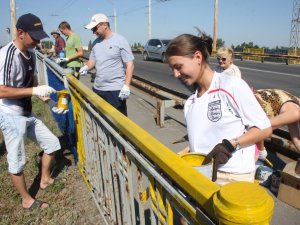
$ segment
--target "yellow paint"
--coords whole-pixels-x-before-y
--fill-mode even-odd
[[[68,102],[69,94],[67,90],[60,90],[62,91],[58,91],[57,94],[58,98],[57,107],[59,108],[68,109]]]
[[[194,152],[196,153],[186,153],[179,156],[186,161],[186,163],[193,167],[196,166],[201,166],[205,158],[205,155],[198,153]]]
[[[247,182],[234,182],[226,185],[222,186],[219,192],[215,194],[213,199],[214,203],[214,209],[220,225],[235,225],[239,224],[264,225],[268,225],[272,217],[274,206],[274,202],[270,195],[261,187],[255,184]]]

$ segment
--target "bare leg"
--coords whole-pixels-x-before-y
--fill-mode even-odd
[[[53,184],[54,180],[54,179],[51,178],[51,172],[52,164],[54,156],[53,154],[48,154],[44,153],[42,157],[42,162],[41,177],[40,188],[43,189],[47,187],[49,185]]]
[[[25,177],[22,171],[21,173],[17,174],[10,174],[12,182],[15,187],[20,194],[22,199],[22,207],[24,208],[28,208],[32,205],[35,200],[32,196],[28,193],[25,181]],[[47,208],[49,205],[45,203],[44,202],[41,206],[41,208]]]
[[[276,129],[282,126],[287,125],[289,130],[290,135],[294,144],[296,148],[300,151],[300,133],[299,129],[300,113],[300,107],[294,103],[292,102],[286,102],[282,107],[279,115],[271,119],[272,129]]]
[[[288,127],[289,131],[292,141],[294,144],[297,150],[300,151],[300,127],[299,122],[294,122],[296,123],[289,124]]]
[[[270,119],[272,127],[273,130],[281,127],[292,123],[297,122],[300,120],[300,107],[294,103],[292,102],[288,102],[284,104],[283,105],[280,111],[280,114]]]

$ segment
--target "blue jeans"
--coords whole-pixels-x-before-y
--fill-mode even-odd
[[[127,109],[126,100],[122,100],[118,97],[120,92],[120,90],[114,91],[101,91],[94,88],[93,87],[93,91],[98,95],[109,103],[115,108],[119,111],[126,116],[127,116]]]

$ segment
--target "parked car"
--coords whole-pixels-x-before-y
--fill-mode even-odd
[[[143,54],[143,60],[145,61],[153,59],[157,59],[163,61],[161,62],[165,62],[165,53],[168,43],[169,45],[170,40],[166,39],[151,39],[145,44]]]

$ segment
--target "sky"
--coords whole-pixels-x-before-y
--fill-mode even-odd
[[[15,0],[16,6],[16,17],[29,13],[37,15],[42,21],[44,25],[44,29],[50,37],[48,40],[53,40],[50,34],[52,30],[57,29],[60,22],[65,21],[69,22],[73,31],[77,33],[81,38],[84,45],[88,45],[89,41],[93,41],[95,37],[90,30],[84,29],[84,25],[88,24],[92,16],[97,13],[105,13],[109,18],[112,30],[114,31],[114,9],[116,12],[116,22],[117,32],[125,37],[132,46],[135,42],[144,45],[148,39],[149,22],[148,19],[148,6],[149,0]],[[228,46],[251,42],[261,47],[266,47],[273,48],[277,46],[289,47],[293,6],[293,0],[218,0],[218,14],[217,37],[225,41],[225,45]],[[198,34],[196,27],[213,37],[214,17],[214,0],[151,0],[151,19],[152,38],[162,38],[171,39],[183,33]],[[0,45],[6,44],[10,38],[5,29],[10,26],[11,22],[10,17],[10,0],[0,0],[0,16],[1,20],[0,27]]]

